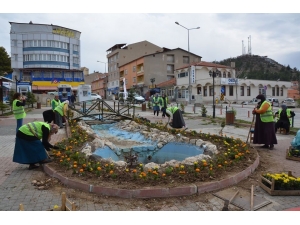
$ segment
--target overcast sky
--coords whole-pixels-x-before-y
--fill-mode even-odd
[[[253,1],[240,5],[233,1],[211,1],[210,5],[204,5],[199,1],[184,0],[186,1],[159,1],[155,0],[147,1],[113,1],[109,4],[98,1],[98,5],[94,5],[92,1],[71,1],[77,7],[70,8],[71,3],[53,0],[50,4],[39,3],[35,1],[13,1],[12,6],[9,12],[2,6],[0,10],[0,43],[10,55],[10,26],[9,22],[28,23],[52,24],[76,30],[81,32],[81,67],[88,67],[90,72],[97,71],[104,72],[105,64],[96,61],[106,62],[106,50],[114,45],[123,43],[130,44],[146,40],[158,46],[172,49],[177,47],[188,50],[188,31],[175,23],[176,21],[187,28],[201,28],[189,31],[189,46],[192,53],[202,56],[203,61],[221,60],[242,55],[242,41],[244,42],[245,52],[249,51],[249,40],[251,35],[251,53],[255,55],[267,56],[281,64],[295,68],[300,69],[300,14],[294,13],[296,5],[287,4],[292,0],[286,0],[284,6],[279,5],[275,7],[277,1],[273,1],[273,11],[264,11],[271,3],[263,3]],[[28,7],[39,4],[42,9]],[[255,12],[257,8],[258,3],[262,10]],[[170,2],[175,6],[170,6]]]

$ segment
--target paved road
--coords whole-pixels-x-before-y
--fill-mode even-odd
[[[24,206],[26,211],[34,211],[47,210],[51,208],[55,205],[60,205],[61,199],[61,194],[64,190],[82,211],[144,211],[151,210],[146,206],[150,201],[155,202],[155,199],[149,200],[141,200],[119,199],[110,197],[108,202],[106,197],[91,195],[89,199],[76,198],[71,194],[79,191],[63,187],[53,190],[37,190],[31,184],[31,180],[44,176],[42,170],[28,170],[26,165],[17,164],[12,162],[15,137],[15,128],[16,122],[12,116],[7,118],[0,118],[0,211],[17,211],[21,202]],[[168,199],[162,202],[158,210],[167,211],[202,211],[221,210],[224,203],[221,199],[214,197],[210,194],[210,198],[206,199],[202,196],[197,196],[183,197]],[[300,206],[300,196],[270,196],[259,187],[256,187],[256,194],[264,197],[272,203],[260,209],[262,211],[277,211]],[[185,119],[190,129],[201,130],[207,133],[218,133],[220,129],[219,124],[208,124],[200,119],[195,120],[191,119]],[[245,140],[248,134],[248,128],[236,128],[233,126],[225,126],[224,133],[228,136],[232,136],[241,138]],[[28,113],[24,123],[30,122],[36,120],[42,120],[42,112],[50,107],[42,107],[42,109],[36,109]],[[287,145],[292,140],[293,136],[289,135],[278,135],[279,145],[274,149],[283,152]],[[154,117],[151,111],[142,112],[138,107],[135,111],[142,116],[148,118],[152,121],[163,120],[159,117]],[[60,130],[58,135],[51,141],[54,143],[65,136],[64,130]],[[247,112],[247,108],[238,109],[237,117],[242,116],[243,112]],[[185,111],[192,115],[192,106],[187,106]],[[105,197],[106,201],[101,200]]]

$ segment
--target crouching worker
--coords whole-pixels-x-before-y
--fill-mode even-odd
[[[173,128],[184,128],[186,127],[185,122],[182,115],[181,111],[178,107],[174,106],[173,106],[166,108],[166,116],[168,117],[168,121],[169,125]],[[171,119],[171,121],[169,120]],[[170,121],[170,124],[169,122]]]
[[[17,133],[16,138],[15,146],[14,150],[13,161],[14,162],[22,164],[29,164],[29,170],[31,170],[40,167],[36,163],[42,164],[52,162],[52,160],[48,159],[48,155],[45,149],[50,152],[50,148],[59,149],[58,147],[54,146],[49,143],[51,136],[52,135],[57,133],[59,128],[56,124],[50,124],[43,122],[35,121],[37,122],[32,122],[24,125],[20,127]]]

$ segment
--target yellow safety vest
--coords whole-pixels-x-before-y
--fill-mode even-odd
[[[55,107],[54,105],[54,109],[60,104],[61,104],[60,100],[56,101],[55,99],[52,99],[51,104],[52,107],[54,101]]]
[[[19,128],[20,131],[25,134],[30,136],[34,136],[40,139],[41,139],[43,135],[41,127],[42,127],[42,125],[46,126],[50,131],[50,125],[48,123],[44,122],[40,122],[36,121],[37,122],[32,122],[24,125]]]
[[[13,102],[13,113],[15,117],[15,119],[20,119],[25,118],[26,114],[23,106],[18,106],[15,104],[19,101],[20,102],[19,100],[15,99]]]
[[[172,107],[167,108],[167,110],[169,110],[173,115],[178,109],[178,107],[174,106]]]
[[[65,103],[63,103],[65,102],[61,103],[53,110],[56,111],[62,116],[64,116],[63,108]]]
[[[265,101],[261,104],[260,109],[262,108],[264,104],[268,104],[269,106],[266,112],[262,114],[260,114],[260,118],[262,122],[274,122],[274,120],[272,108],[271,103],[270,103],[266,101]]]
[[[292,124],[291,111],[290,109],[286,109],[287,115],[289,119],[290,125]],[[278,113],[278,117],[276,118],[276,122],[279,120],[281,112],[282,112],[282,109],[279,109]]]

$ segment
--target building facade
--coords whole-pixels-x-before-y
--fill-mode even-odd
[[[190,83],[191,87],[192,103],[197,103],[198,98],[205,103],[212,103],[213,99],[213,94],[218,103],[220,100],[233,103],[235,102],[239,104],[245,101],[251,100],[259,94],[264,94],[268,97],[276,97],[281,102],[288,97],[288,89],[291,88],[291,82],[281,81],[258,80],[243,78],[242,79],[236,78],[236,72],[235,68],[213,63],[201,61],[203,62],[192,64],[191,69]],[[175,99],[180,102],[188,102],[189,98],[188,91],[189,67],[184,67],[176,69],[177,79],[176,86],[174,90]],[[217,70],[221,73],[213,78],[210,74],[210,71],[215,71]]]
[[[81,56],[80,38],[81,32],[71,29],[55,25],[39,24],[35,24],[31,22],[27,23],[20,23],[10,22],[11,28],[10,32],[11,52],[11,66],[13,70],[13,78],[17,81],[17,85],[20,84],[29,83],[32,87],[33,92],[40,93],[56,90],[58,82],[59,84],[70,84],[75,91],[79,84],[84,84],[84,79],[83,72],[80,68]]]
[[[195,63],[201,62],[201,56],[199,56],[179,48],[171,49],[163,48],[163,51],[150,54],[143,56],[125,64],[119,67],[120,75],[120,90],[123,91],[123,82],[125,79],[126,89],[135,88],[138,93],[145,97],[150,90],[154,86],[175,78],[175,68],[184,66],[189,65],[190,61]]]
[[[107,50],[108,68],[108,78],[107,91],[108,91],[107,95],[108,97],[119,92],[120,90],[120,77],[119,67],[140,57],[152,53],[159,52],[163,50],[162,48],[147,41],[140,42],[128,45],[124,44],[117,44],[111,47]]]

